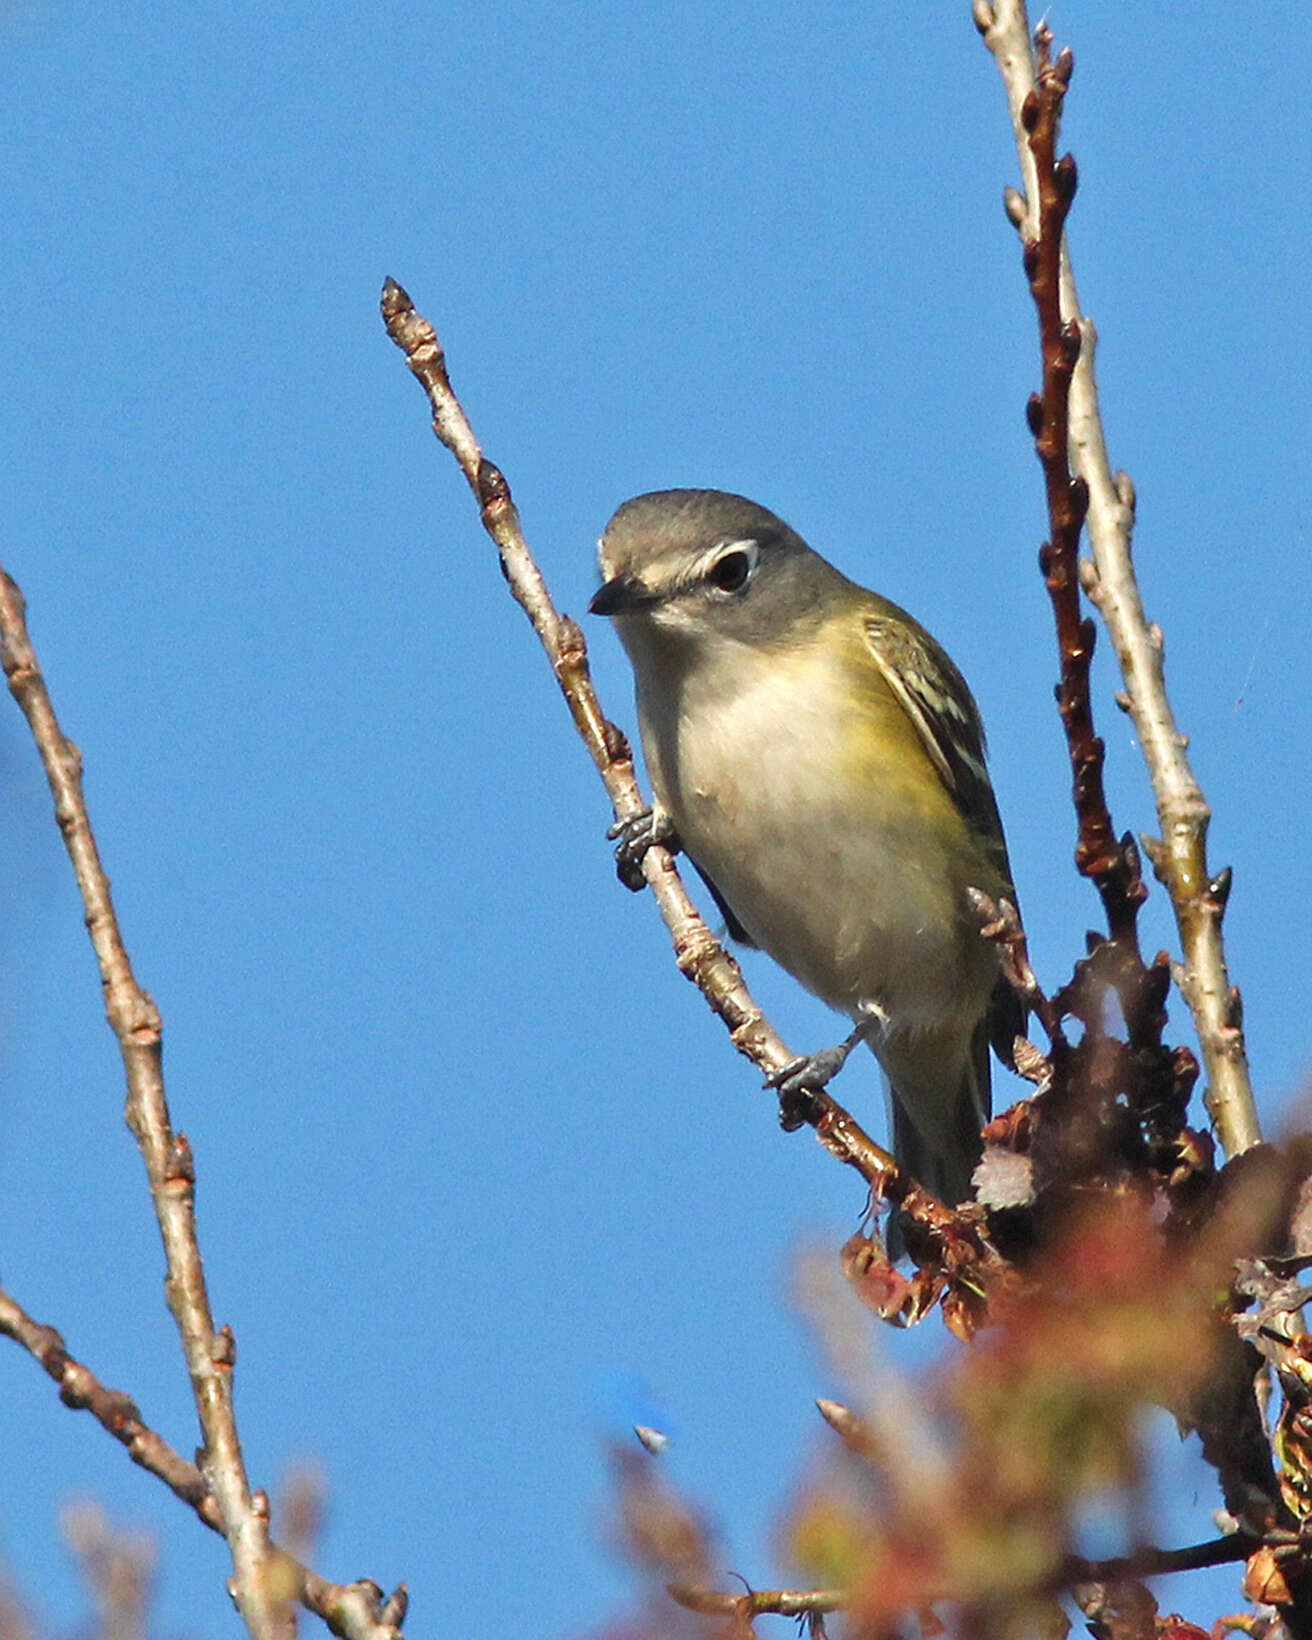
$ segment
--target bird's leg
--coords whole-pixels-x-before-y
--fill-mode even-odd
[[[886,1017],[882,1009],[872,1005],[864,1008],[862,1017],[848,1036],[835,1046],[795,1059],[766,1079],[765,1086],[777,1090],[780,1104],[780,1122],[786,1131],[793,1131],[806,1123],[811,1115],[811,1096],[821,1091],[841,1070],[855,1047],[885,1029]]]
[[[648,807],[627,819],[618,821],[607,829],[606,837],[615,843],[616,874],[623,885],[636,893],[647,885],[642,871],[642,861],[648,849],[654,846],[662,846],[673,852],[678,852],[680,846],[671,820],[667,814]]]

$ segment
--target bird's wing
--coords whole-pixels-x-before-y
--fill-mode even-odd
[[[756,948],[756,943],[747,932],[713,880],[696,861],[691,861],[712,896],[724,920],[726,931],[733,940],[750,948]]]
[[[990,860],[1010,885],[1010,872],[1000,819],[985,763],[985,735],[978,709],[962,676],[942,648],[904,614],[895,619],[879,615],[866,616],[864,627],[867,643],[888,685],[912,721],[933,764],[964,817],[985,846]]]
[[[995,798],[987,772],[985,734],[977,706],[955,664],[930,636],[904,615],[895,620],[875,614],[865,619],[865,638],[883,676],[912,721],[938,773],[1015,901],[1007,850]],[[1025,1011],[1008,982],[1000,974],[989,1011],[988,1028],[996,1052],[1005,1063],[1013,1065],[1013,1042],[1025,1030]]]

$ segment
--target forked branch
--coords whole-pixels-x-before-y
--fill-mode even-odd
[[[1123,704],[1130,713],[1152,782],[1161,839],[1142,839],[1155,871],[1171,897],[1184,958],[1175,975],[1198,1032],[1207,1078],[1206,1102],[1226,1154],[1235,1155],[1260,1141],[1260,1132],[1245,1053],[1239,995],[1228,979],[1221,928],[1231,878],[1207,865],[1206,840],[1210,811],[1187,758],[1187,739],[1178,728],[1164,685],[1162,631],[1145,616],[1131,557],[1134,487],[1124,473],[1113,474],[1107,454],[1094,371],[1097,332],[1081,310],[1067,248],[1062,242],[1059,267],[1060,319],[1079,336],[1079,352],[1069,384],[1069,463],[1086,488],[1088,531],[1093,562],[1081,565],[1081,580],[1111,634],[1125,685]],[[975,0],[972,14],[1005,82],[1024,191],[1007,190],[1008,214],[1026,246],[1038,236],[1041,186],[1024,110],[1038,83],[1025,0]]]
[[[31,1318],[10,1295],[0,1289],[0,1332],[25,1348],[58,1386],[61,1401],[71,1408],[88,1410],[106,1431],[126,1447],[134,1462],[159,1479],[211,1529],[222,1536],[224,1529],[219,1507],[199,1468],[179,1453],[143,1419],[133,1399],[104,1385],[89,1368],[72,1356],[58,1331]],[[339,1640],[399,1640],[408,1600],[404,1585],[387,1597],[368,1579],[349,1585],[329,1582],[272,1541],[268,1546],[273,1581],[284,1598],[293,1598],[321,1618]]]
[[[204,1441],[206,1483],[215,1500],[233,1561],[232,1595],[255,1640],[281,1640],[291,1632],[289,1608],[271,1587],[267,1500],[249,1487],[231,1398],[235,1343],[230,1329],[216,1327],[208,1296],[194,1218],[194,1166],[187,1138],[173,1129],[166,1099],[162,1065],[162,1022],[154,1000],[138,985],[122,938],[83,795],[80,752],[62,733],[27,629],[24,600],[17,585],[0,570],[0,653],[9,687],[30,725],[52,792],[56,817],[84,904],[87,926],[99,967],[108,1020],[119,1044],[127,1086],[126,1118],[143,1156],[166,1257],[166,1296],[181,1337]]]

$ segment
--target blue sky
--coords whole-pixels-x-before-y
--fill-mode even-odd
[[[1036,565],[1042,492],[1022,413],[1038,371],[1031,313],[1000,191],[1016,174],[1001,85],[961,5],[486,6],[164,5],[5,8],[0,143],[3,539],[66,730],[84,749],[88,795],[138,973],[164,1010],[171,1105],[197,1152],[201,1232],[217,1315],[237,1330],[241,1431],[258,1481],[313,1455],[334,1488],[321,1570],[412,1585],[414,1634],[468,1612],[487,1633],[580,1634],[623,1609],[630,1585],[606,1548],[603,1442],[640,1420],[672,1429],[671,1473],[724,1523],[731,1562],[759,1584],[783,1573],[770,1542],[791,1482],[821,1441],[810,1397],[841,1390],[787,1298],[799,1245],[836,1246],[856,1224],[861,1192],[805,1135],[781,1136],[753,1076],[672,965],[653,907],[612,880],[604,798],[375,304],[384,275],[398,277],[437,326],[477,433],[507,474],[558,602],[579,616],[594,585],[593,542],[616,503],[639,490],[692,483],[742,490],[777,510],[848,572],[912,608],[949,648],[976,690],[1040,975],[1061,981],[1098,909],[1074,873],[1049,619]],[[1070,230],[1083,299],[1096,321],[1112,457],[1139,485],[1138,566],[1214,819],[1212,860],[1236,869],[1228,935],[1265,1116],[1284,1120],[1306,1076],[1308,642],[1307,21],[1211,30],[1180,9],[1069,4],[1049,14],[1078,57],[1066,132],[1083,180]],[[78,908],[32,749],[14,711],[1,716],[0,1271],[13,1293],[185,1451],[196,1441],[185,1376],[161,1293],[161,1257]],[[12,1348],[0,1351],[0,1552],[54,1630],[85,1610],[56,1539],[59,1500],[86,1491],[161,1540],[160,1633],[231,1634],[222,1549]],[[1097,682],[1117,824],[1150,828],[1150,795],[1104,652]],[[747,975],[791,1043],[824,1045],[836,1021],[758,958]],[[603,700],[630,727],[629,679],[613,635],[588,623]],[[1213,1492],[1183,1470],[1181,1532],[1206,1536]],[[880,1100],[872,1061],[853,1064],[843,1095],[872,1119]],[[879,1339],[892,1366],[923,1362],[929,1337]],[[1173,942],[1159,894],[1144,918],[1149,947]]]

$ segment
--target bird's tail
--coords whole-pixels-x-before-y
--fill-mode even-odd
[[[880,1055],[885,1071],[895,1156],[898,1162],[919,1184],[950,1206],[971,1196],[972,1174],[982,1155],[981,1129],[989,1119],[991,1100],[988,1021],[980,1020],[963,1057],[960,1045],[924,1038],[900,1044],[901,1051],[884,1050]],[[892,1216],[887,1234],[890,1256],[896,1258],[905,1251],[900,1213]]]

